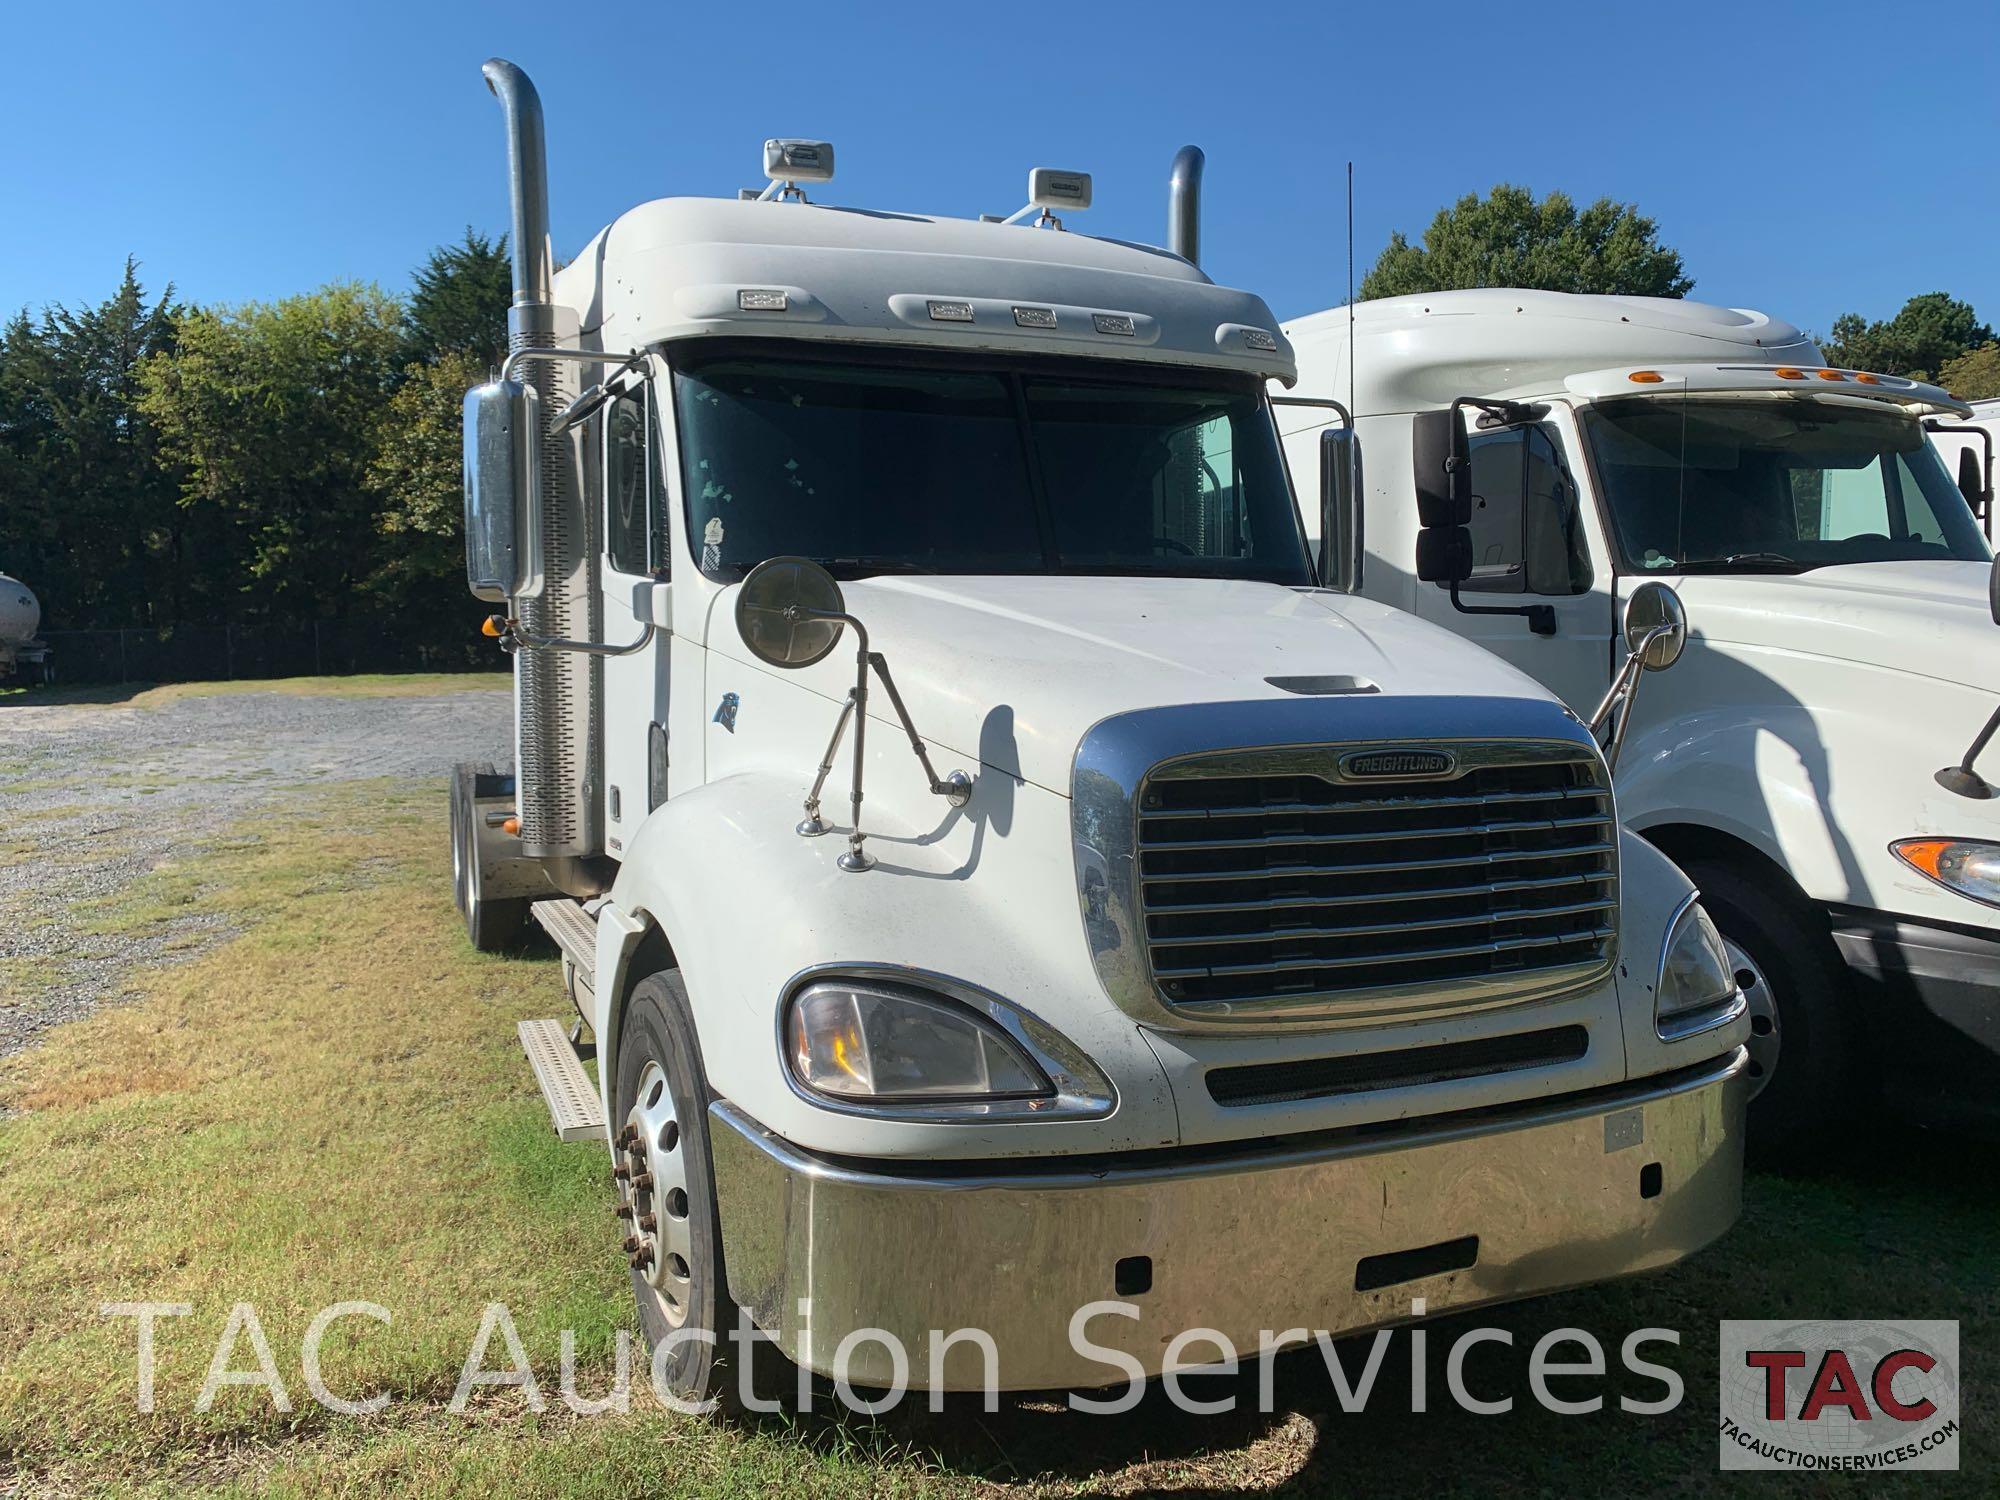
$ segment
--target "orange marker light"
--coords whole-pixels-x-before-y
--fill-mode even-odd
[[[1817,378],[1827,381],[1843,381],[1846,377],[1842,371],[1831,369],[1823,369],[1815,372]]]
[[[503,820],[500,826],[503,832],[512,836],[519,836],[521,826],[519,816],[509,816]]]
[[[1943,880],[1939,867],[1943,855],[1952,845],[1953,841],[1944,839],[1906,839],[1892,845],[1892,851],[1900,858],[1917,870],[1935,880]]]
[[[1650,370],[1639,370],[1631,373],[1628,378],[1633,383],[1649,384],[1662,383],[1664,378],[1659,372]]]
[[[1779,378],[1793,380],[1805,378],[1802,370],[1792,367],[1776,367],[1772,373]]]
[[[487,617],[482,623],[481,628],[482,634],[489,638],[497,638],[501,636],[504,628],[503,616],[493,615]]]
[[[1854,379],[1857,383],[1872,385],[1881,383],[1878,376],[1864,372],[1855,374]]]

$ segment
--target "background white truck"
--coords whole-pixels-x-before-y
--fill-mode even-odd
[[[1336,483],[1307,512],[1332,543],[1331,573],[1348,586],[1478,642],[1590,714],[1618,665],[1620,603],[1641,583],[1666,578],[1684,598],[1694,627],[1683,661],[1639,704],[1619,771],[1621,816],[1691,873],[1725,935],[1757,1020],[1752,1057],[1768,1084],[1753,1115],[1754,1140],[1796,1144],[1866,1102],[1878,1082],[1937,1121],[1991,1124],[2000,1108],[2000,802],[1947,790],[1936,774],[1958,763],[2000,699],[2000,634],[1989,606],[1990,550],[1973,511],[1986,505],[1982,476],[1963,493],[1924,439],[1923,420],[1960,425],[1968,408],[1939,389],[1884,375],[1828,369],[1799,329],[1756,312],[1683,302],[1495,289],[1382,300],[1289,323],[1305,392],[1353,399],[1352,443],[1320,413],[1280,411],[1294,473],[1319,477],[1323,443],[1362,474],[1359,505]],[[1423,446],[1453,425],[1466,434],[1474,499],[1466,535],[1422,525]],[[1455,545],[1470,572],[1454,591],[1436,563]],[[1980,763],[2000,777],[2000,753]]]
[[[39,602],[26,584],[0,571],[0,682],[5,682],[19,674],[44,684],[54,681],[54,666],[49,647],[37,637],[41,614]]]
[[[1089,203],[1081,174],[1036,171],[1024,223],[958,221],[805,202],[832,173],[831,145],[774,140],[754,202],[669,198],[628,211],[552,273],[539,101],[518,68],[492,61],[514,175],[514,350],[501,379],[467,396],[468,571],[517,667],[518,779],[464,769],[453,792],[457,892],[475,942],[493,947],[516,929],[526,900],[560,945],[579,1024],[522,1027],[560,1129],[610,1148],[639,1314],[676,1390],[702,1399],[728,1391],[713,1342],[740,1306],[795,1362],[878,1386],[1041,1388],[1118,1381],[1069,1331],[1086,1303],[1124,1300],[1089,1336],[1158,1372],[1177,1333],[1199,1324],[1255,1350],[1261,1329],[1345,1330],[1562,1287],[1669,1264],[1720,1234],[1738,1211],[1748,1020],[1713,927],[1670,862],[1619,829],[1606,763],[1586,729],[1531,679],[1407,613],[1317,589],[1264,384],[1293,378],[1291,351],[1261,299],[1215,285],[1194,264],[1197,152],[1175,164],[1171,251],[1086,238],[1057,222]]]

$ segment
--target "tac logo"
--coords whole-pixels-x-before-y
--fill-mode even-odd
[[[1959,1403],[1958,1324],[1954,1321],[1836,1321],[1730,1320],[1721,1323],[1720,1465],[1723,1470],[1785,1469],[1870,1471],[1880,1469],[1956,1470],[1959,1466]]]

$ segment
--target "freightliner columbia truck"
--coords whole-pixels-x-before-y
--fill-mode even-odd
[[[551,270],[539,101],[519,69],[490,62],[513,168],[514,345],[500,378],[467,396],[468,568],[517,673],[516,772],[462,768],[452,798],[458,902],[480,947],[509,942],[527,916],[554,935],[578,1019],[522,1026],[559,1130],[609,1150],[638,1313],[675,1392],[718,1397],[737,1309],[801,1366],[882,1387],[898,1372],[872,1328],[901,1341],[914,1387],[984,1388],[989,1359],[966,1327],[994,1341],[999,1387],[1043,1389],[1121,1381],[1070,1337],[1072,1316],[1102,1299],[1128,1305],[1088,1334],[1158,1373],[1173,1334],[1200,1324],[1254,1351],[1264,1330],[1353,1330],[1666,1266],[1719,1236],[1738,1212],[1749,1023],[1711,923],[1668,860],[1621,830],[1604,755],[1585,724],[1530,678],[1432,624],[1318,587],[1265,385],[1294,379],[1291,350],[1261,299],[1214,284],[1196,265],[1198,152],[1177,159],[1167,249],[1088,238],[1060,222],[1088,205],[1086,176],[1038,169],[1013,220],[965,221],[822,204],[831,145],[769,141],[761,192],[642,203]],[[1637,658],[1663,662],[1677,637],[1660,624]]]
[[[1385,299],[1288,323],[1305,390],[1352,398],[1352,434],[1323,411],[1279,410],[1294,468],[1330,445],[1361,484],[1325,486],[1305,514],[1332,544],[1326,567],[1344,586],[1477,641],[1590,715],[1619,667],[1621,610],[1633,591],[1669,581],[1694,619],[1684,658],[1631,716],[1618,777],[1621,816],[1692,875],[1722,932],[1753,1013],[1753,1145],[1820,1158],[1886,1098],[1940,1125],[1991,1132],[2000,1122],[2000,799],[2000,753],[1988,752],[2000,675],[1990,543],[1991,442],[1963,403],[1937,387],[1889,375],[1827,367],[1807,334],[1763,313],[1676,300],[1488,289]],[[1439,442],[1463,443],[1474,494],[1454,570],[1424,499]],[[1949,469],[1925,437],[1958,445]]]

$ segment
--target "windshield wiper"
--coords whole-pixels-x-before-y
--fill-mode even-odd
[[[1774,552],[1743,552],[1715,558],[1697,559],[1663,565],[1661,570],[1686,573],[1709,572],[1803,572],[1814,565]]]
[[[939,570],[906,558],[875,556],[829,558],[820,560],[829,571],[846,570],[868,573],[896,573],[934,575]]]

